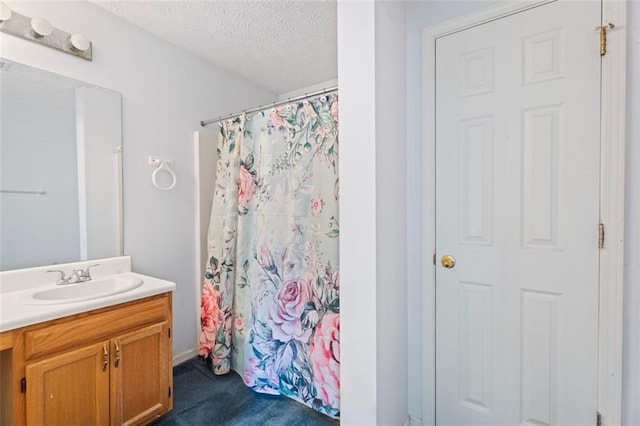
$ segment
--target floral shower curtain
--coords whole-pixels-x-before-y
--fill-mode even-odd
[[[216,185],[208,236],[208,263],[202,291],[200,353],[207,361],[215,374],[224,374],[233,369],[241,374],[246,385],[259,392],[286,395],[332,417],[339,417],[340,383],[339,291],[338,252],[338,96],[333,93],[220,123]]]

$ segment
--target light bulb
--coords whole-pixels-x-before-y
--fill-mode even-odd
[[[1,2],[0,3],[0,23],[7,21],[11,18],[12,14],[12,12],[10,8],[5,4]]]
[[[31,26],[33,34],[36,38],[41,38],[50,35],[52,32],[52,27],[50,23],[46,19],[40,18],[31,18]]]
[[[83,52],[90,48],[90,43],[88,39],[81,34],[75,33],[69,37],[69,44],[72,49],[81,52]]]

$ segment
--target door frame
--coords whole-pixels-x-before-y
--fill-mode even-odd
[[[600,192],[600,220],[604,225],[606,233],[604,248],[600,249],[598,368],[597,410],[601,413],[604,424],[621,424],[622,410],[622,365],[624,234],[625,129],[626,121],[626,67],[627,19],[626,1],[602,0],[602,24],[612,22],[617,26],[607,34],[607,54],[602,57]],[[435,251],[435,56],[435,40],[443,36],[552,2],[557,0],[527,0],[508,2],[425,28],[422,35],[423,47],[423,155],[422,260],[422,327],[422,425],[435,425],[436,374],[435,273],[434,255]],[[598,230],[594,228],[594,242],[598,237]]]

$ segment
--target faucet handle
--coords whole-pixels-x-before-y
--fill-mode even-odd
[[[90,272],[90,268],[100,266],[100,264],[97,264],[93,265],[87,266],[83,272],[84,277],[88,280],[92,279],[91,278]]]
[[[57,281],[56,280],[56,284],[63,284],[68,283],[69,279],[66,275],[64,271],[60,270],[48,270],[45,272],[50,273],[58,273],[60,274]]]

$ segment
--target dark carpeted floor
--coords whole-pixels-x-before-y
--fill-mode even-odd
[[[222,376],[215,376],[207,367],[202,359],[196,358],[174,367],[174,410],[154,424],[158,426],[179,425],[190,426],[205,425],[254,426],[265,425],[278,426],[282,425],[291,426],[337,426],[340,422],[319,413],[305,405],[283,396],[275,396],[256,393],[245,386],[240,376],[235,372]]]

